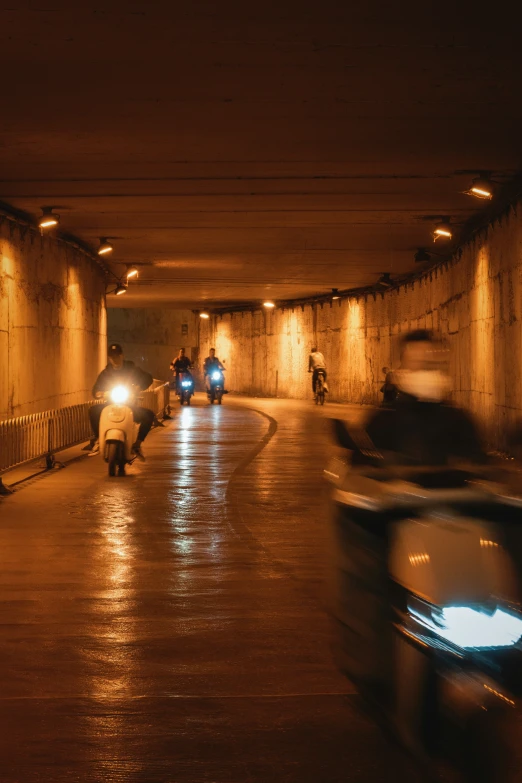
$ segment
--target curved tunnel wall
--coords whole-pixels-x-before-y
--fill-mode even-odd
[[[90,399],[92,385],[106,357],[105,277],[103,271],[88,255],[61,241],[47,236],[41,237],[37,231],[6,219],[0,219],[0,419],[75,404]]]
[[[219,357],[226,359],[229,389],[247,394],[302,398],[310,398],[310,377],[307,373],[308,352],[314,343],[324,352],[328,365],[331,400],[361,404],[379,402],[383,366],[399,367],[399,335],[411,329],[422,327],[438,329],[448,338],[452,346],[453,395],[456,402],[470,409],[480,421],[489,443],[500,448],[504,445],[504,433],[507,425],[522,414],[522,279],[522,219],[515,209],[477,236],[473,242],[464,247],[460,258],[427,274],[416,281],[385,293],[337,301],[330,304],[264,312],[229,313],[200,326],[202,353],[214,342]]]

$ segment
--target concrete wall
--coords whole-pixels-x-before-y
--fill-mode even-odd
[[[48,236],[42,237],[34,230],[0,217],[0,419],[88,401],[94,380],[104,361],[106,346],[105,278],[99,266],[83,252]]]
[[[170,377],[169,364],[178,353],[180,348],[184,347],[187,355],[199,363],[197,356],[198,338],[198,319],[191,310],[179,310],[164,308],[108,308],[108,338],[110,342],[119,342],[124,349],[126,358],[132,360],[151,373],[154,377],[162,380]],[[183,334],[183,325],[187,326],[187,334]]]
[[[219,357],[227,360],[229,389],[250,394],[302,398],[310,397],[310,377],[307,373],[308,352],[315,342],[327,359],[332,400],[360,403],[379,402],[383,366],[397,367],[399,363],[398,341],[400,334],[418,326],[438,329],[447,336],[452,346],[452,371],[455,401],[473,411],[481,421],[490,444],[501,447],[506,426],[522,413],[522,216],[513,211],[484,232],[463,250],[460,258],[417,281],[381,295],[337,301],[329,305],[262,312],[237,313],[215,318],[207,325],[201,324],[201,352],[214,342]]]

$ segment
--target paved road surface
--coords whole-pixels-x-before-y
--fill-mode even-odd
[[[109,479],[100,458],[84,459],[20,487],[14,496],[0,500],[0,550],[2,561],[0,603],[0,746],[3,783],[98,783],[361,783],[369,781],[417,781],[407,761],[360,712],[352,686],[338,674],[332,662],[322,595],[322,550],[326,518],[322,470],[328,449],[323,413],[302,402],[226,398],[224,406],[211,408],[200,398],[193,407],[179,410],[166,428],[153,432],[145,445],[147,462],[132,466],[126,479]]]

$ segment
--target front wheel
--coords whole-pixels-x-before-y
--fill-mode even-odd
[[[108,472],[110,477],[115,477],[117,468],[121,468],[122,464],[124,467],[124,460],[122,463],[122,452],[123,448],[121,442],[110,442],[107,447],[107,452]]]
[[[220,406],[222,403],[222,393],[223,392],[219,391],[217,393],[217,401]]]

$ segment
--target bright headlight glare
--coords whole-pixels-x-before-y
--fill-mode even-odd
[[[423,625],[447,641],[463,649],[479,649],[512,647],[522,638],[522,616],[507,611],[497,607],[493,613],[482,610],[464,606],[444,607],[436,617],[429,617],[421,613],[410,610],[411,614]]]
[[[111,394],[111,399],[113,403],[118,404],[122,404],[128,401],[129,395],[129,390],[124,386],[117,386],[112,389]]]
[[[187,387],[191,386],[191,382],[189,381],[183,381],[182,384],[183,387]]]
[[[214,372],[212,376],[212,379],[215,380],[220,380],[221,378],[221,373],[219,372]]]

